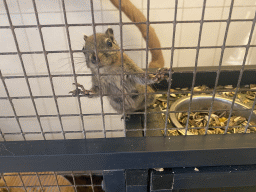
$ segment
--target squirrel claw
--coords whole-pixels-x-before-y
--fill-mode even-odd
[[[125,119],[128,120],[131,118],[131,114],[124,114],[126,115],[122,115],[121,120]]]
[[[169,74],[170,68],[159,68],[156,73],[152,75],[153,80],[157,83],[159,83],[160,81],[167,80],[167,82],[169,78]]]
[[[92,91],[88,90],[82,90],[78,88],[74,90],[69,92],[70,94],[71,92],[72,96],[85,95],[89,97],[91,97],[91,95]]]
[[[83,85],[82,85],[78,83],[77,84],[75,83],[72,84],[77,86],[77,88],[75,90],[68,92],[72,94],[72,96],[85,95],[89,97],[91,97],[91,95],[92,91],[90,90],[86,90]]]
[[[81,90],[79,89],[75,89],[75,90],[68,92],[72,94],[72,96],[76,96],[80,94],[81,92]]]

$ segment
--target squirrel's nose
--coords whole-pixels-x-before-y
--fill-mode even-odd
[[[96,56],[94,52],[91,57],[91,62],[94,64],[96,64]],[[98,60],[99,62],[99,57]]]

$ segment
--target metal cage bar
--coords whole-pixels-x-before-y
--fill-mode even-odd
[[[246,48],[243,61],[242,66],[240,70],[240,72],[236,88],[235,93],[233,97],[233,101],[231,107],[228,120],[227,123],[227,125],[225,129],[225,133],[227,133],[228,128],[229,124],[233,109],[235,103],[235,99],[238,92],[238,87],[239,89],[241,81],[243,74],[245,65],[247,56],[249,51],[250,44],[252,39],[253,32],[255,27],[256,17],[256,11],[255,14],[251,29]]]
[[[171,52],[170,69],[169,73],[168,86],[167,91],[167,95],[170,95],[170,90],[172,82],[172,77],[173,65],[174,55],[175,39],[176,30],[177,14],[178,4],[178,0],[175,0],[175,10],[174,14],[173,29],[172,47]],[[168,135],[167,134],[167,127],[169,115],[168,116],[169,112],[169,108],[167,108],[166,111],[165,125],[164,132],[164,136]],[[169,106],[170,100],[168,96],[167,99],[167,106]]]
[[[215,79],[215,84],[213,92],[213,98],[212,96],[211,106],[209,110],[209,118],[210,116],[211,117],[213,106],[214,100],[216,93],[216,89],[219,81],[220,71],[221,73],[222,62],[224,54],[224,51],[226,47],[226,42],[228,34],[228,32],[230,24],[231,17],[234,4],[234,0],[232,0],[230,6],[229,15],[228,17],[227,24],[224,37],[223,43],[222,45],[220,58],[219,65],[217,72],[216,81]],[[209,128],[210,119],[210,117],[209,119],[206,126],[205,134],[207,134],[208,126]]]
[[[74,184],[75,192],[77,192],[77,187],[74,175],[73,170],[71,173],[72,179]]]
[[[193,73],[193,77],[190,96],[190,100],[188,110],[187,117],[188,115],[187,121],[185,127],[185,135],[187,135],[189,120],[189,118],[191,110],[192,100],[193,94],[196,78],[197,72],[197,68],[199,55],[200,45],[202,33],[205,10],[206,4],[206,0],[204,0],[203,2],[202,17],[201,15],[200,27],[199,31],[198,42],[196,52],[195,65]]]
[[[123,112],[122,116],[123,114],[124,124],[124,135],[126,138],[126,120],[125,103],[124,86],[124,67],[123,50],[123,34],[122,30],[123,32],[122,18],[121,3],[122,3],[121,0],[119,0],[119,18],[120,34],[120,50],[121,58],[122,72],[121,76],[122,92],[123,108]]]
[[[100,74],[101,76],[99,69],[99,65],[97,71],[98,72],[97,79],[98,77],[99,86],[99,90],[101,106],[101,111],[103,126],[103,133],[105,138],[106,138],[106,134],[105,119],[104,114],[103,99],[102,90],[101,86],[102,87],[100,79]],[[93,2],[94,1],[90,0],[91,13],[92,19],[93,36],[94,38],[95,48],[96,62],[98,62],[98,53],[96,41],[96,27],[95,23],[94,14]]]
[[[11,29],[13,37],[14,38],[15,44],[19,58],[25,78],[25,79],[28,89],[31,101],[32,101],[33,107],[35,111],[36,117],[39,124],[40,129],[42,133],[43,138],[44,140],[46,139],[44,133],[43,135],[43,130],[41,122],[36,105],[34,99],[31,88],[29,81],[27,77],[27,75],[26,71],[22,57],[22,55],[19,48],[18,42],[14,29],[11,18],[8,7],[6,0],[4,0],[4,4],[8,19]],[[26,140],[25,136],[24,139]]]
[[[147,134],[147,105],[147,80],[148,70],[149,56],[148,51],[149,45],[148,40],[149,42],[149,16],[150,8],[149,10],[150,4],[150,0],[147,0],[147,8],[146,25],[146,60],[145,77],[145,103],[144,120],[144,128],[143,132],[145,137]]]
[[[177,46],[173,47],[169,47],[153,48],[148,48],[148,50],[160,50],[185,49],[197,49],[197,47],[192,46],[188,47],[182,47]],[[43,52],[41,51],[22,51],[19,53],[24,54],[43,54]],[[129,48],[131,49],[126,48],[128,49],[123,49],[123,51],[146,51],[146,48]],[[198,48],[202,49],[213,49],[222,48],[222,46],[201,46]],[[227,45],[226,48],[244,48],[247,46],[245,45]],[[69,53],[69,51],[65,50],[59,50],[55,51],[46,51],[46,53]],[[1,52],[0,55],[14,55],[19,54],[16,52]],[[81,50],[73,50],[70,52],[75,53],[85,52]],[[256,47],[256,45],[250,45],[250,47]],[[112,51],[121,51],[117,49]],[[91,76],[91,74],[86,74],[87,76]],[[102,51],[108,51],[106,50],[99,50]],[[77,76],[80,75],[82,74],[77,74]]]
[[[252,107],[248,120],[247,125],[245,127],[245,134],[247,132],[248,128],[250,125],[250,123],[252,116],[253,115],[256,104],[256,97],[255,97]]]
[[[10,190],[9,186],[8,186],[6,181],[4,177],[4,175],[5,174],[1,173],[1,179],[4,181],[5,187],[6,188],[8,192],[10,192]]]
[[[58,103],[54,88],[53,81],[50,69],[49,62],[48,60],[43,37],[42,30],[40,23],[37,9],[36,5],[35,0],[33,0],[33,6],[35,13],[36,20],[39,32],[41,42],[43,50],[43,52],[46,64],[47,69],[48,77],[49,78],[52,91],[55,104],[58,115],[58,117],[60,124],[64,140],[66,138],[64,132],[64,130],[62,120],[60,115]]]
[[[7,87],[7,86],[2,75],[1,70],[0,71],[0,76],[5,89],[6,94],[12,108],[14,114],[14,118],[15,118],[20,130],[20,131],[19,135],[20,133],[25,141],[25,136],[22,129],[19,119],[19,117],[18,117],[13,103],[8,90]],[[4,135],[1,133],[2,136],[5,141]]]
[[[37,172],[35,173],[38,180],[40,189],[43,191],[43,187],[39,176]]]
[[[149,24],[166,24],[173,23],[173,21],[149,21]],[[102,26],[115,25],[119,25],[118,21],[117,23],[96,23],[93,25],[98,26]],[[35,25],[24,25],[20,26],[12,26],[15,28],[37,28],[37,26]],[[146,22],[123,22],[123,25],[133,25],[142,24],[146,24]],[[242,22],[253,21],[253,19],[232,19],[231,22]],[[56,24],[52,25],[48,24],[50,25],[40,25],[43,27],[65,27],[65,24]],[[200,20],[192,20],[190,21],[176,21],[176,23],[200,23]],[[205,20],[203,21],[209,23],[220,22],[227,22],[227,20],[221,19],[219,20]],[[74,26],[72,27],[79,26],[92,26],[92,24],[88,24],[90,23],[86,24],[68,24],[68,26]],[[0,30],[1,28],[5,29],[12,28],[9,26],[0,26]]]
[[[56,184],[59,191],[60,192],[61,192],[61,191],[58,180],[56,172],[52,172],[54,173],[54,176],[56,180]]]
[[[67,21],[67,17],[66,13],[65,4],[64,0],[62,0],[62,5],[64,17],[66,33],[67,34],[68,46],[70,54],[71,62],[72,66],[72,70],[74,77],[74,79],[76,87],[77,89],[77,80],[75,70],[75,66],[74,62],[73,53],[70,51],[72,50],[71,46],[71,42],[70,38],[69,29],[67,23],[68,23]],[[85,126],[83,117],[82,112],[82,110],[80,97],[79,94],[77,98],[79,107],[79,113],[81,120],[83,131],[84,138],[86,138]]]
[[[27,188],[24,183],[24,182],[20,173],[18,173],[18,176],[20,179],[24,190],[27,192]]]

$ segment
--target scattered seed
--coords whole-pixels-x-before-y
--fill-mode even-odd
[[[256,89],[256,84],[250,84],[250,89]]]
[[[232,89],[234,87],[231,85],[227,85],[223,87],[226,89]]]

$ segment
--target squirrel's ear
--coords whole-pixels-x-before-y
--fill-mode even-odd
[[[87,37],[88,36],[84,35],[84,39],[86,42]]]
[[[112,28],[108,28],[105,33],[106,35],[110,37],[113,42],[114,35],[113,32],[113,29]]]

